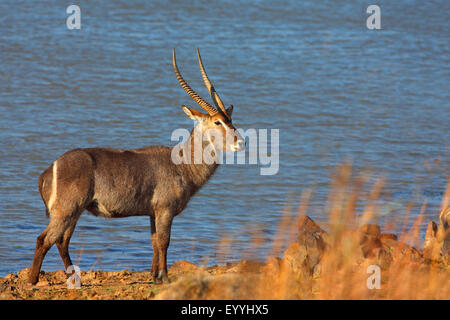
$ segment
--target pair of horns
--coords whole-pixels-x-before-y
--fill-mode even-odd
[[[226,116],[229,120],[231,118],[227,113],[225,107],[223,103],[211,82],[208,77],[204,68],[200,53],[197,48],[197,55],[200,68],[202,76],[204,83],[210,94],[213,101],[217,108],[215,108],[197,94],[187,83],[182,76],[179,70],[176,62],[175,49],[173,49],[173,54],[172,59],[174,71],[178,81],[182,88],[188,93],[191,98],[195,101],[211,116],[215,115],[219,112]]]

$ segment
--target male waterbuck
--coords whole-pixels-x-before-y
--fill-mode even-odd
[[[169,245],[172,219],[185,208],[190,199],[209,179],[217,169],[218,162],[194,161],[183,161],[177,164],[173,160],[174,148],[162,146],[152,146],[139,149],[129,150],[98,148],[76,149],[66,152],[51,164],[39,177],[38,186],[50,220],[46,229],[37,239],[34,259],[29,281],[34,284],[38,282],[41,266],[46,253],[55,242],[66,269],[72,264],[68,250],[70,239],[82,212],[86,210],[96,216],[111,218],[135,216],[149,216],[153,250],[152,273],[155,282],[168,282],[167,265],[167,250]],[[242,150],[245,146],[245,142],[234,127],[231,121],[233,106],[226,108],[207,76],[198,49],[197,54],[203,80],[211,96],[216,108],[211,105],[194,91],[183,78],[177,66],[174,49],[172,59],[175,74],[180,85],[208,114],[202,113],[194,109],[182,106],[187,116],[197,122],[189,138],[183,144],[188,148],[183,148],[176,152],[190,160],[198,150],[190,147],[194,145],[194,135],[207,133],[212,129],[222,134],[223,139],[213,139],[210,134],[200,145],[201,151],[207,147],[214,152],[230,151],[235,152]],[[191,155],[181,154],[188,149]]]

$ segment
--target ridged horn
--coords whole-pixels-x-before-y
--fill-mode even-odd
[[[209,79],[206,72],[204,67],[203,64],[199,50],[198,48],[197,51],[198,60],[202,76],[204,83],[209,92],[214,103],[218,109],[219,110],[221,110],[224,115],[229,119],[230,119],[230,117],[227,113],[223,102],[220,98],[213,85]]]
[[[206,111],[207,111],[210,116],[217,114],[218,110],[216,109],[198,95],[187,83],[183,78],[179,70],[176,62],[175,49],[173,49],[173,54],[172,59],[174,71],[178,81],[181,86],[191,98],[195,101]]]

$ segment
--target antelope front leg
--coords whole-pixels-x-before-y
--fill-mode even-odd
[[[156,231],[158,247],[159,251],[158,256],[159,260],[159,268],[158,279],[165,283],[169,283],[168,273],[167,268],[167,251],[169,246],[170,240],[171,225],[172,223],[173,217],[170,211],[165,211],[156,213]]]
[[[152,265],[152,274],[153,280],[155,284],[160,283],[160,280],[158,279],[159,269],[159,251],[158,240],[156,230],[155,217],[150,216],[150,220],[151,236],[153,252]]]

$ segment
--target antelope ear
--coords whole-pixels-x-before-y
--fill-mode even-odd
[[[229,117],[231,117],[233,112],[233,107],[234,109],[233,105],[229,105],[231,106],[227,108],[226,111]]]
[[[182,106],[183,110],[190,119],[195,120],[201,120],[206,117],[207,117],[207,115],[200,112],[192,108],[187,107],[183,105]]]

